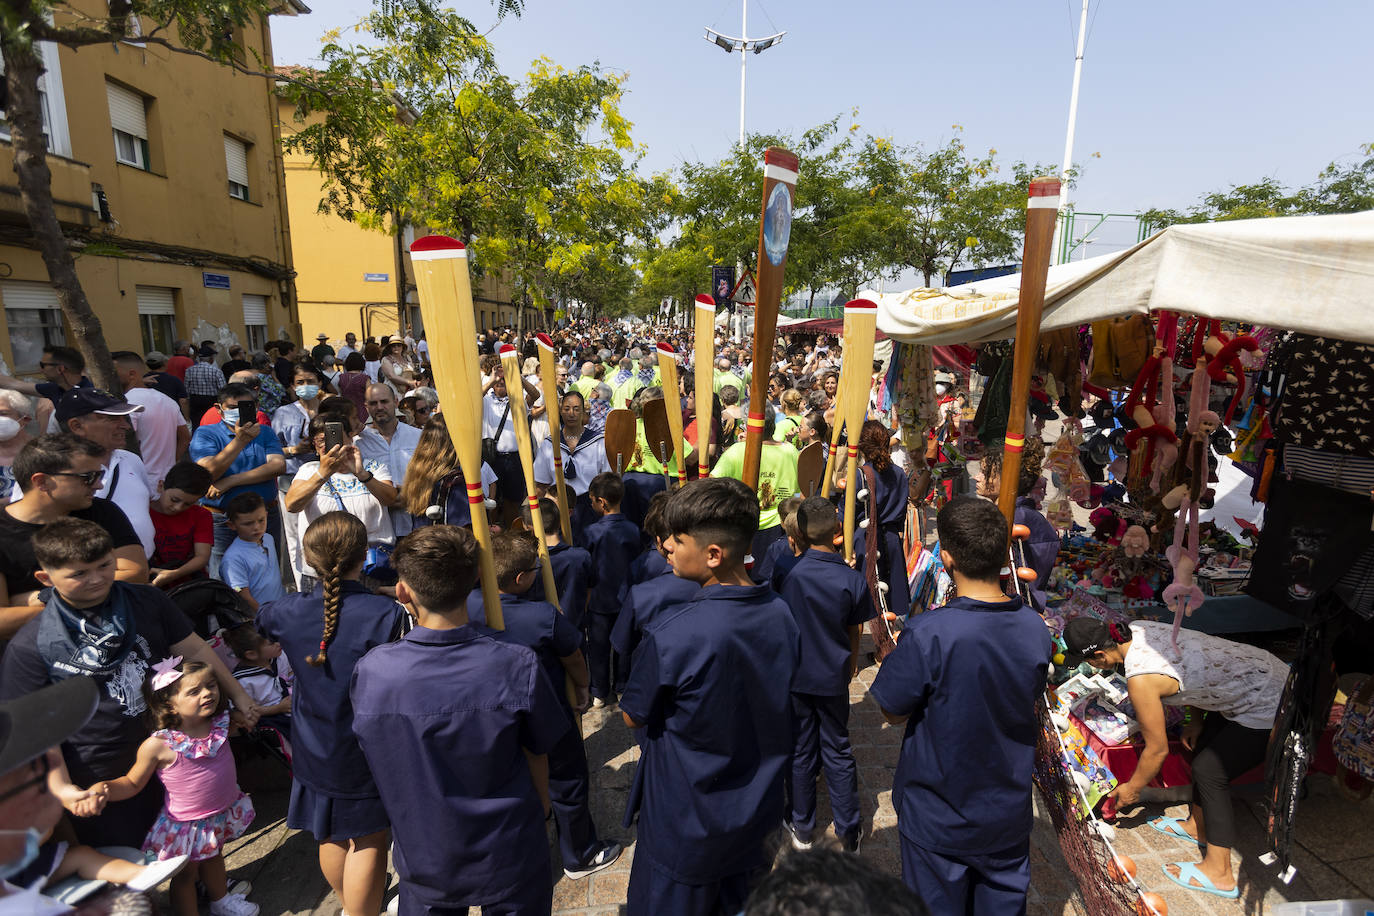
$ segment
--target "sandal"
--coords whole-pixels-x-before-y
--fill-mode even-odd
[[[1239,885],[1229,890],[1221,890],[1197,868],[1195,863],[1176,862],[1171,864],[1180,869],[1177,877],[1168,871],[1168,865],[1162,866],[1162,871],[1165,876],[1176,884],[1186,889],[1204,892],[1228,899],[1236,899],[1239,895]],[[1197,884],[1190,883],[1197,880]]]
[[[1200,847],[1203,845],[1200,841],[1188,834],[1181,826],[1183,818],[1161,816],[1147,821],[1147,825],[1158,832],[1177,839],[1181,839],[1196,844]]]

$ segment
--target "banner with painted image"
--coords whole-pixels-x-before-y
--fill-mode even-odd
[[[718,310],[730,304],[730,299],[735,283],[735,265],[713,265],[712,270],[712,295]]]

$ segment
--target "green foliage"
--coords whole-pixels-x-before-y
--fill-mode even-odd
[[[1323,169],[1313,184],[1292,191],[1273,178],[1264,178],[1252,184],[1234,185],[1225,190],[1205,194],[1199,203],[1185,210],[1149,209],[1142,218],[1155,229],[1174,224],[1314,214],[1350,213],[1374,209],[1374,144],[1366,144],[1362,150],[1362,156],[1352,163],[1332,162]]]
[[[632,233],[640,224],[646,186],[632,171],[636,151],[620,107],[624,78],[588,65],[569,70],[541,57],[521,80],[500,72],[490,44],[472,23],[451,10],[405,8],[375,11],[363,24],[373,40],[365,45],[326,44],[322,54],[324,69],[307,83],[283,88],[297,104],[297,130],[284,138],[285,146],[310,155],[327,179],[321,209],[373,226],[396,225],[392,215],[457,236],[472,249],[476,269],[502,272],[514,285],[517,303],[541,306],[569,296],[607,309],[626,304],[634,281],[628,266]]]

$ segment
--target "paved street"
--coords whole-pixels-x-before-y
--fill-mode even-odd
[[[1145,819],[1165,810],[1156,804],[1120,824],[1117,847],[1135,860],[1144,886],[1165,896],[1171,916],[1259,914],[1286,900],[1374,897],[1374,801],[1354,804],[1338,796],[1327,776],[1310,778],[1310,795],[1300,806],[1295,857],[1299,875],[1289,887],[1280,884],[1255,860],[1262,848],[1261,798],[1257,786],[1236,791],[1242,836],[1242,896],[1237,902],[1178,889],[1159,874],[1163,863],[1190,858],[1190,849],[1143,826]],[[244,770],[244,782],[269,781],[279,786],[254,792],[260,816],[252,832],[231,847],[230,865],[233,876],[253,882],[252,900],[260,904],[263,916],[302,914],[338,916],[339,903],[326,886],[317,867],[313,839],[284,828],[286,793],[279,768],[255,762]],[[612,916],[622,909],[633,852],[633,832],[619,827],[638,752],[614,707],[592,711],[583,719],[588,758],[593,777],[593,812],[603,836],[623,839],[628,848],[614,867],[582,881],[570,881],[556,869],[554,913],[566,916]],[[866,835],[861,854],[892,874],[899,873],[896,819],[891,803],[891,783],[902,732],[886,725],[865,692],[877,669],[868,667],[851,689],[851,734],[858,763]],[[1030,916],[1081,916],[1084,908],[1037,797],[1037,821],[1033,841]],[[822,782],[820,823],[829,822]],[[1184,811],[1181,805],[1166,809],[1172,815]]]

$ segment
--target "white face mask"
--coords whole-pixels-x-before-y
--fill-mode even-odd
[[[19,421],[6,417],[0,417],[0,441],[8,441],[16,437],[22,430],[22,425]]]
[[[948,384],[941,382],[934,385],[935,392],[939,395],[945,394],[949,388]]]

